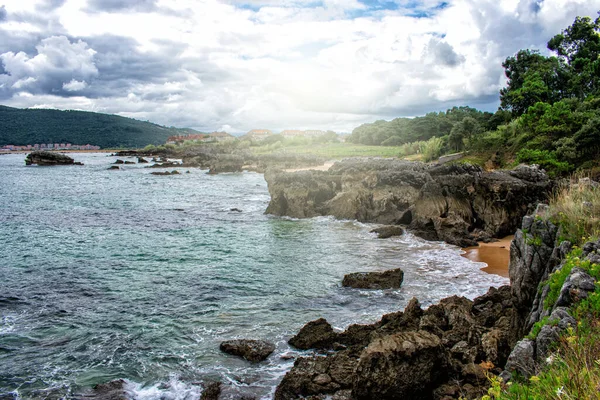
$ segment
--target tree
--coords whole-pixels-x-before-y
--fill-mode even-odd
[[[563,96],[565,83],[568,79],[568,74],[565,64],[555,57],[545,57],[535,50],[520,50],[514,57],[508,57],[502,65],[505,69],[505,74],[508,79],[507,87],[500,89],[501,109],[510,110],[516,116],[522,115],[531,106],[538,102],[552,102],[560,100]]]

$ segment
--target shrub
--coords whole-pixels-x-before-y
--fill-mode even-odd
[[[544,150],[522,149],[517,153],[517,161],[523,163],[538,164],[548,172],[549,176],[553,177],[567,173],[574,170],[574,166],[564,161],[557,160],[555,152]]]

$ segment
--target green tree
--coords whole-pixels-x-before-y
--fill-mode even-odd
[[[548,49],[555,51],[560,59],[569,66],[570,70],[569,88],[573,95],[582,99],[593,93],[598,93],[600,89],[600,17],[593,21],[590,17],[577,17],[573,24],[559,34],[555,35],[547,44]]]

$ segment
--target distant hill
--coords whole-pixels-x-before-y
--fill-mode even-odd
[[[8,144],[19,145],[49,143],[91,144],[106,148],[140,148],[150,144],[158,145],[164,144],[169,136],[174,135],[196,133],[200,132],[187,128],[182,129],[165,127],[152,123],[114,115],[70,110],[65,111],[49,109],[23,109],[0,106],[0,147]]]

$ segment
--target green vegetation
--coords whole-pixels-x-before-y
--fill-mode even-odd
[[[578,322],[577,327],[571,328],[560,338],[555,350],[548,358],[537,374],[526,381],[517,379],[513,383],[505,384],[497,377],[489,376],[491,386],[487,395],[482,398],[488,400],[584,399],[599,399],[600,391],[600,265],[581,258],[583,253],[581,246],[589,240],[597,240],[600,232],[600,223],[598,219],[600,203],[600,189],[577,175],[570,184],[560,188],[550,202],[550,218],[559,225],[563,235],[559,240],[570,239],[575,246],[572,251],[568,254],[562,267],[553,273],[545,283],[549,285],[549,291],[544,303],[546,309],[555,304],[560,294],[560,290],[573,268],[581,268],[596,280],[596,289],[586,298],[575,304],[570,311]],[[528,338],[535,339],[544,325],[557,323],[547,316],[533,326]]]
[[[446,154],[466,150],[473,154],[494,154],[496,164],[509,166],[519,162],[540,164],[552,176],[563,176],[577,169],[591,169],[599,166],[600,152],[600,17],[594,20],[588,17],[577,17],[572,25],[550,39],[546,47],[556,55],[548,57],[542,55],[536,50],[521,50],[515,55],[507,58],[503,64],[508,85],[500,91],[501,108],[494,114],[483,112],[467,107],[455,107],[444,112],[434,112],[414,119],[400,118],[389,121],[378,121],[356,127],[348,140],[354,143],[369,145],[401,145],[401,156],[423,153],[420,144],[433,138],[441,138],[439,153]]]
[[[158,145],[165,142],[169,136],[193,132],[188,129],[169,128],[151,123],[113,115],[79,111],[65,111],[45,109],[20,109],[0,106],[0,147],[9,144],[17,145],[49,143],[91,144],[106,148],[140,148],[150,144]]]
[[[345,143],[330,143],[317,145],[309,144],[293,145],[293,143],[277,142],[283,144],[274,147],[268,144],[252,147],[252,150],[257,154],[282,153],[311,154],[331,159],[339,159],[349,157],[397,157],[400,153],[400,147],[394,146],[377,146],[361,145]]]
[[[600,187],[595,187],[588,179],[584,178],[580,175],[575,175],[571,181],[557,188],[550,202],[550,209],[553,221],[561,227],[559,241],[567,240],[576,245],[582,245],[587,239],[596,239],[600,238]]]

